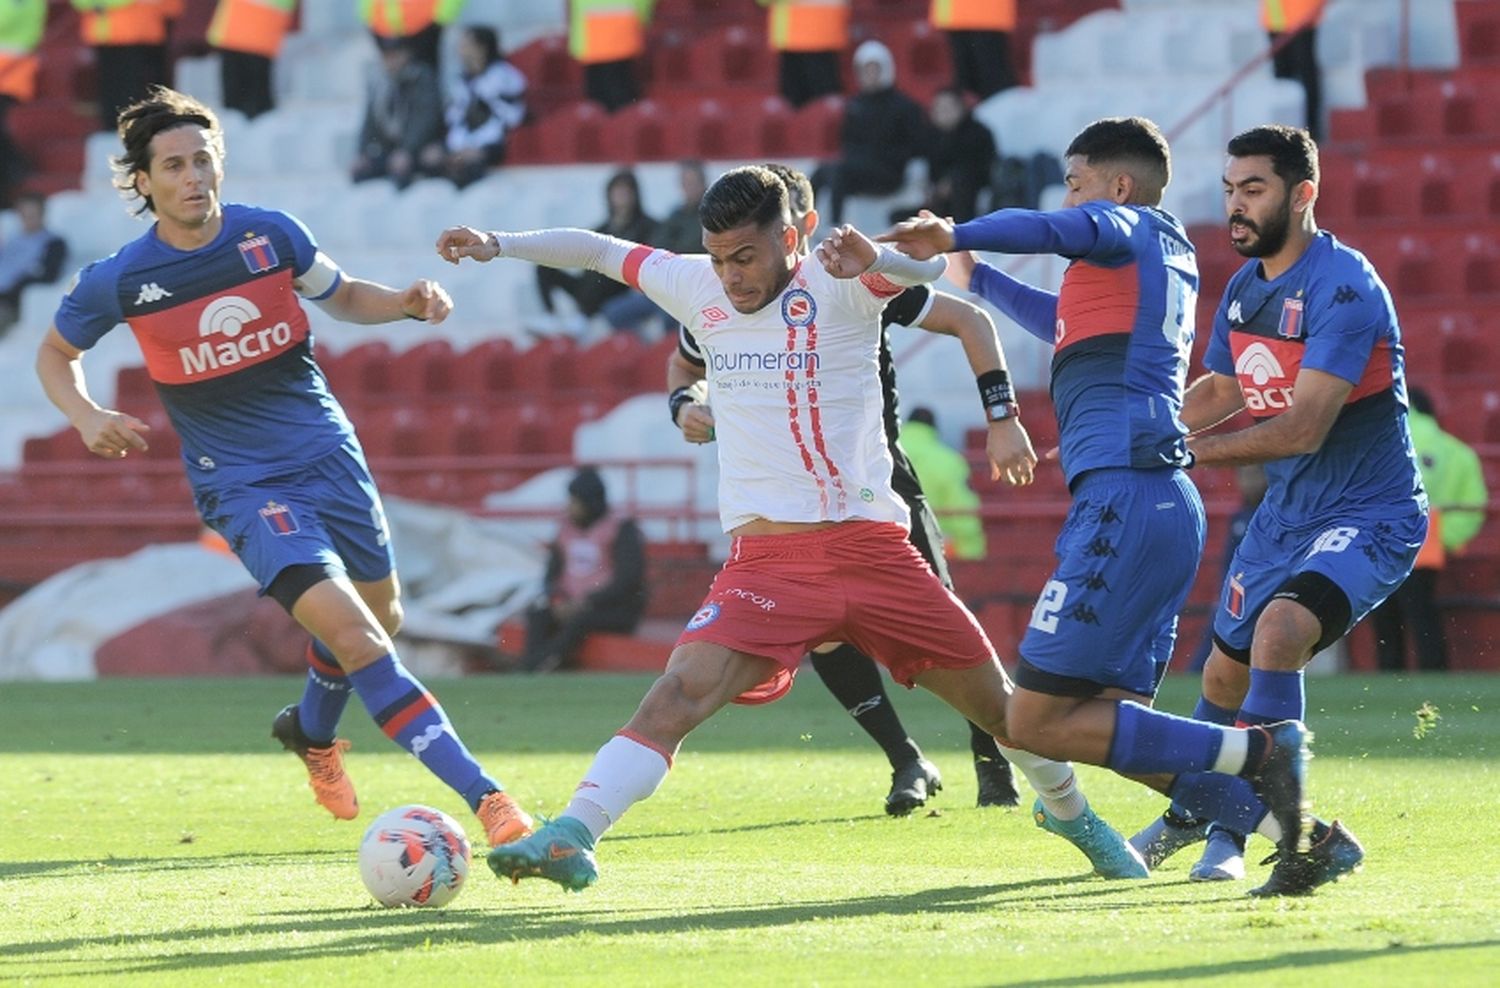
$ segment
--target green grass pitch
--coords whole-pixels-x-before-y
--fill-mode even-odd
[[[344,721],[363,819],[337,823],[313,803],[300,765],[268,738],[271,716],[301,690],[297,679],[0,684],[0,985],[433,985],[1184,985],[1500,985],[1500,677],[1315,678],[1309,683],[1314,808],[1347,821],[1369,850],[1365,870],[1307,900],[1249,901],[1245,883],[1200,885],[1185,880],[1195,852],[1182,852],[1147,882],[1113,883],[1091,877],[1073,848],[1034,827],[1026,811],[977,810],[963,724],[925,693],[897,697],[902,717],[943,771],[948,788],[914,817],[889,820],[882,811],[888,766],[809,673],[789,698],[765,708],[727,710],[691,738],[661,791],[632,812],[601,845],[601,884],[577,896],[542,882],[500,883],[484,867],[481,837],[468,884],[446,910],[388,910],[372,905],[359,880],[354,856],[365,822],[392,805],[422,801],[455,814],[475,837],[480,828],[458,798],[377,733],[356,700]],[[597,747],[629,716],[649,679],[637,677],[481,677],[431,683],[470,747],[533,811],[558,812]],[[1161,798],[1098,769],[1080,771],[1094,806],[1128,834],[1162,809]],[[1175,676],[1161,698],[1164,709],[1190,710],[1196,684]],[[1256,864],[1270,845],[1252,844],[1251,882],[1267,873]]]

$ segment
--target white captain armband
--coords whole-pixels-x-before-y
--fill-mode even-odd
[[[299,294],[312,301],[321,301],[327,298],[338,286],[342,279],[342,272],[335,262],[319,249],[315,253],[312,263],[306,271],[296,276]]]

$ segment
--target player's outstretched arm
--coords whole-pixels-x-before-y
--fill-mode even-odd
[[[855,278],[867,273],[881,275],[894,284],[910,287],[932,281],[941,276],[946,266],[945,262],[940,258],[922,260],[879,246],[852,226],[842,225],[834,229],[816,249],[815,254],[829,274],[842,279]]]
[[[916,259],[928,259],[955,249],[954,224],[949,220],[924,212],[921,216],[902,222],[875,238],[877,242],[889,244],[897,250]]]
[[[1029,436],[1021,423],[997,331],[988,313],[969,302],[940,292],[934,294],[932,304],[918,326],[924,330],[956,337],[960,340],[979,387],[988,422],[986,450],[990,463],[992,480],[1002,480],[1015,487],[1032,483],[1037,457]]]
[[[36,371],[47,397],[69,420],[90,452],[107,459],[123,459],[131,449],[145,451],[149,448],[144,435],[151,429],[148,424],[132,416],[99,406],[88,394],[81,363],[82,351],[68,343],[54,327],[50,327],[38,350]]]
[[[1294,383],[1291,406],[1286,412],[1246,429],[1223,434],[1196,437],[1188,440],[1197,463],[1206,465],[1238,465],[1263,462],[1318,451],[1353,388],[1352,383],[1335,375],[1309,368],[1301,368]]]
[[[1209,371],[1192,383],[1185,392],[1183,407],[1180,417],[1190,434],[1209,429],[1234,415],[1244,407],[1244,398],[1238,383],[1233,376]]]
[[[713,412],[708,404],[705,382],[706,369],[689,361],[678,351],[674,350],[668,360],[666,376],[669,406],[674,424],[680,429],[686,442],[704,444],[715,440]]]
[[[378,283],[352,277],[344,274],[332,294],[316,303],[325,311],[344,322],[367,325],[392,322],[405,318],[437,324],[447,318],[452,308],[452,301],[445,289],[435,281],[420,278],[405,289],[396,289]]]
[[[636,250],[650,251],[643,245],[588,230],[572,228],[555,228],[522,232],[478,231],[468,227],[455,227],[444,231],[438,238],[436,249],[442,258],[454,264],[466,256],[484,262],[495,257],[514,258],[553,268],[581,268],[594,271],[623,283],[628,283],[624,273],[627,258]]]

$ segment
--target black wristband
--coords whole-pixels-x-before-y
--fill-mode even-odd
[[[977,377],[976,381],[987,418],[1004,418],[1008,415],[994,415],[992,410],[1000,406],[1011,406],[1011,415],[1016,414],[1017,404],[1008,371],[1002,369],[984,372]]]
[[[674,389],[669,396],[669,407],[672,424],[677,425],[677,417],[680,409],[683,405],[695,400],[692,390],[692,386],[685,386]]]

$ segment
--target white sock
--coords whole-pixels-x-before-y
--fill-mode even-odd
[[[1227,728],[1223,732],[1223,738],[1219,752],[1211,770],[1215,772],[1236,776],[1245,766],[1248,755],[1248,730]]]
[[[1270,812],[1267,812],[1262,819],[1256,826],[1255,832],[1279,844],[1283,834],[1279,823]]]
[[[621,733],[610,739],[599,751],[563,814],[580,820],[590,831],[596,841],[635,803],[653,795],[672,765],[669,754],[638,739]]]
[[[1088,809],[1087,801],[1080,790],[1071,764],[1043,758],[1024,750],[1006,746],[997,740],[1001,753],[1021,771],[1040,798],[1047,811],[1059,820],[1067,821],[1077,819]]]

